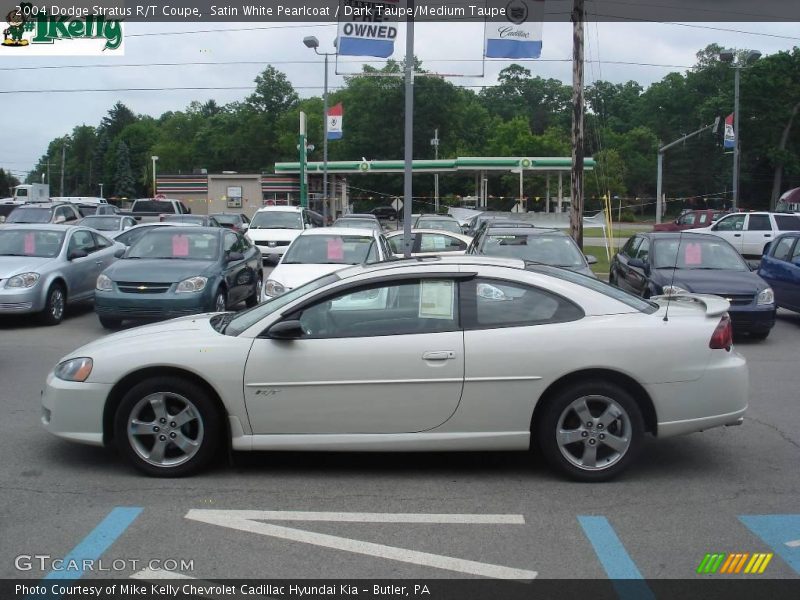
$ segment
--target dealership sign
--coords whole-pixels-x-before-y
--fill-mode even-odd
[[[394,49],[394,43],[397,36],[397,5],[399,0],[385,0],[381,2],[375,2],[355,0],[342,0],[339,9],[338,42],[338,55],[385,57],[392,56]]]

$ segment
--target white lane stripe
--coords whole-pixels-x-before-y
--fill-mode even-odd
[[[785,542],[785,546],[793,548],[800,547],[800,539],[799,539],[797,540],[796,540]]]
[[[525,525],[524,515],[506,514],[437,514],[415,513],[360,513],[338,512],[294,511],[238,510],[190,509],[185,518],[211,523],[211,519],[270,520],[349,522],[376,523],[422,523],[445,524],[506,524]]]
[[[252,533],[375,557],[473,575],[499,579],[530,580],[537,577],[537,572],[439,555],[379,544],[269,524],[244,518],[236,513],[253,513],[262,514],[269,511],[226,511],[193,509],[186,514],[186,518],[215,525]],[[382,521],[365,521],[369,522],[442,522],[428,519],[411,521],[407,519],[411,516],[421,518],[429,515],[399,515],[407,520],[387,520],[396,515],[385,514]],[[481,517],[481,515],[430,515],[434,517],[461,517],[462,520],[445,522],[465,523],[463,516]],[[352,516],[345,513],[315,513],[326,515],[345,515],[347,521],[352,522]],[[375,513],[362,513],[375,520]],[[493,515],[493,517],[507,517],[504,515]]]

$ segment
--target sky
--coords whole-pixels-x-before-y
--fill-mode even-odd
[[[68,134],[79,124],[97,126],[112,104],[120,100],[138,114],[157,116],[164,112],[184,109],[192,100],[205,101],[212,98],[221,104],[243,99],[252,91],[254,77],[270,63],[286,74],[301,96],[322,95],[323,61],[301,43],[304,36],[313,35],[320,40],[320,49],[332,51],[336,24],[246,23],[130,23],[125,24],[125,56],[109,57],[44,57],[0,56],[0,103],[3,107],[4,144],[0,150],[0,166],[21,178],[34,166],[53,138]],[[619,83],[634,80],[646,87],[673,71],[683,72],[694,64],[696,52],[715,42],[726,47],[759,49],[765,56],[800,45],[800,30],[795,23],[626,23],[590,23],[586,24],[586,84],[598,79]],[[498,72],[512,61],[481,61],[483,24],[421,23],[416,26],[415,52],[427,70],[462,75],[448,79],[457,85],[481,86],[496,84]],[[572,34],[570,23],[544,23],[542,60],[522,63],[534,74],[570,82]],[[195,86],[224,88],[216,90],[131,91],[66,93],[44,92],[51,90]],[[330,89],[343,85],[342,73],[360,72],[361,64],[353,57],[343,57],[336,66],[331,65]],[[223,62],[248,60],[251,64],[156,66],[151,63]],[[393,58],[400,60],[405,54],[404,27],[401,23]],[[628,62],[669,66],[620,64]]]

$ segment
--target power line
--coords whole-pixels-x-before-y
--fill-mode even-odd
[[[334,27],[338,25],[336,23],[326,24],[285,25],[259,26],[254,27],[211,29],[182,31],[160,32],[156,32],[125,34],[125,39],[136,37],[167,36],[178,35],[187,35],[207,33],[241,32],[284,29]]]

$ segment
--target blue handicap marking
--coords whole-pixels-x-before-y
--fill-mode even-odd
[[[612,580],[612,584],[620,600],[655,600],[655,596],[646,583],[635,563],[629,555],[610,523],[604,516],[578,516],[579,521],[596,554],[608,577]]]
[[[800,575],[800,514],[785,514],[781,515],[743,515],[739,517],[741,522],[771,547],[775,553],[783,559],[796,573]]]
[[[125,531],[144,509],[137,507],[116,507],[82,540],[63,558],[64,569],[52,570],[44,577],[44,581],[63,580],[76,580],[84,575],[84,561],[97,561],[102,555]],[[60,594],[48,594],[43,597],[50,599],[60,597]],[[42,596],[28,596],[29,600]]]

